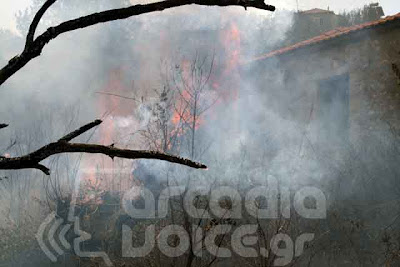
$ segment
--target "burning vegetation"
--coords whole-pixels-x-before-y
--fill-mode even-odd
[[[11,141],[0,149],[1,182],[0,228],[2,235],[0,261],[7,266],[43,266],[47,264],[75,266],[244,266],[396,266],[400,263],[399,252],[398,201],[400,106],[399,79],[400,15],[384,17],[380,5],[372,4],[359,10],[337,15],[331,10],[315,9],[296,12],[280,11],[271,16],[264,13],[276,9],[262,1],[166,1],[132,6],[131,1],[76,2],[70,10],[59,1],[50,1],[34,1],[31,11],[18,15],[18,27],[28,32],[25,39],[15,37],[24,48],[20,54],[4,62],[0,77],[3,93],[1,111],[7,124],[0,124],[1,133]],[[259,8],[263,15],[243,8]],[[161,12],[157,11],[188,5],[192,6]],[[77,31],[104,22],[111,23]],[[240,6],[236,9],[211,7]],[[94,5],[100,12],[93,14]]]

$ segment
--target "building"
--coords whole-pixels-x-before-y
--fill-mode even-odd
[[[297,121],[310,128],[310,136],[314,136],[314,142],[335,143],[345,145],[349,142],[355,144],[362,141],[363,137],[373,132],[377,134],[384,131],[400,135],[400,13],[379,20],[348,27],[339,27],[310,39],[262,55],[243,64],[243,71],[249,73],[257,75],[256,83],[259,90],[266,91],[269,99],[268,105],[283,116]],[[324,14],[323,20],[332,16],[332,13],[314,9],[307,13],[316,14],[315,18]]]
[[[377,3],[373,3],[365,6],[363,8],[354,10],[349,12],[344,12],[340,14],[336,14],[328,9],[326,10],[316,8],[304,11],[300,11],[294,14],[293,19],[293,26],[287,35],[286,45],[288,45],[309,39],[336,28],[340,26],[348,26],[360,24],[365,22],[374,21],[380,19],[384,14],[382,7]]]
[[[301,33],[308,35],[306,36],[302,36],[302,39],[308,39],[304,37],[310,37],[315,36],[319,34],[333,29],[338,26],[338,16],[332,11],[315,8],[310,10],[305,11],[301,11],[295,14],[295,20],[298,26],[296,30]]]

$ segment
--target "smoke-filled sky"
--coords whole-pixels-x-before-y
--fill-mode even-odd
[[[361,7],[366,4],[370,3],[375,1],[365,0],[355,0],[351,1],[345,0],[278,0],[265,1],[274,5],[279,9],[283,8],[292,10],[297,8],[297,1],[300,10],[304,10],[314,8],[322,8],[326,9],[328,7],[336,12],[339,12],[345,10],[349,10]],[[32,0],[2,0],[0,11],[0,28],[4,28],[16,31],[15,24],[15,20],[14,16],[18,11],[23,10],[29,6]],[[400,12],[400,6],[398,0],[381,0],[380,3],[383,7],[384,11],[386,15],[392,15]],[[131,2],[138,2],[137,0]]]

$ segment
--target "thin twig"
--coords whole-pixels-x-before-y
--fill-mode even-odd
[[[125,99],[132,100],[136,101],[136,102],[140,103],[140,101],[133,97],[129,97],[116,94],[112,93],[104,92],[94,92],[97,94],[101,94],[106,95],[113,96]]]

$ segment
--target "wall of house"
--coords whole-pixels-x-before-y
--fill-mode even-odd
[[[392,130],[400,135],[400,79],[395,72],[396,66],[400,66],[400,23],[396,26],[386,27],[375,30],[368,30],[349,36],[335,40],[325,42],[295,51],[288,54],[254,63],[253,69],[259,67],[272,76],[263,76],[258,86],[262,90],[270,90],[264,86],[268,84],[273,94],[279,93],[287,103],[281,102],[283,106],[291,106],[291,111],[279,111],[286,116],[305,124],[318,119],[321,104],[319,92],[321,82],[332,78],[336,76],[349,74],[349,139],[353,142],[357,142],[365,130]],[[313,134],[318,136],[322,131],[315,122]],[[281,80],[274,78],[282,76]]]
[[[309,13],[299,12],[294,14],[294,22],[293,27],[291,31],[288,36],[289,43],[293,43],[302,41],[319,35],[325,32],[332,30],[338,26],[338,16],[332,12],[328,12],[313,13]]]
[[[309,28],[313,28],[317,30],[321,33],[335,28],[336,27],[338,22],[337,17],[333,12],[331,13],[326,12],[324,13],[306,14],[300,15],[300,22],[305,24],[304,25],[305,29]]]
[[[292,176],[291,183],[304,183],[321,188],[326,195],[330,211],[337,210],[339,215],[348,218],[356,217],[369,226],[361,230],[355,245],[360,253],[356,252],[360,266],[375,266],[380,262],[382,241],[374,238],[382,231],[382,225],[389,225],[393,220],[393,214],[397,214],[396,208],[391,206],[369,209],[376,203],[387,203],[392,199],[398,199],[399,156],[400,124],[400,77],[396,76],[393,66],[400,66],[400,24],[395,27],[383,27],[377,30],[368,30],[355,34],[296,50],[291,53],[250,63],[243,67],[242,75],[263,104],[264,109],[255,113],[265,113],[266,125],[259,128],[266,133],[273,131],[276,136],[266,135],[265,139],[273,144],[278,143],[276,150],[277,157],[266,163],[272,165],[277,161],[286,172],[276,177],[283,180]],[[347,248],[347,238],[352,235],[343,232],[344,226],[334,221],[335,216],[330,213],[326,221],[320,224],[320,229],[327,223],[331,234],[328,238],[326,246],[332,248],[316,256],[313,266],[325,266],[332,265],[331,258],[337,266],[355,266],[348,253],[354,250],[353,244]],[[326,98],[324,89],[346,91],[346,88],[334,88],[333,83],[348,88],[348,96],[347,113],[339,111],[335,113],[338,117],[348,113],[347,141],[340,135],[338,139],[323,127],[336,119],[323,114],[325,103],[320,100]],[[340,253],[335,252],[335,244],[340,244]],[[344,233],[346,240],[338,241]],[[345,109],[339,105],[334,107]],[[321,124],[321,118],[326,120]]]

